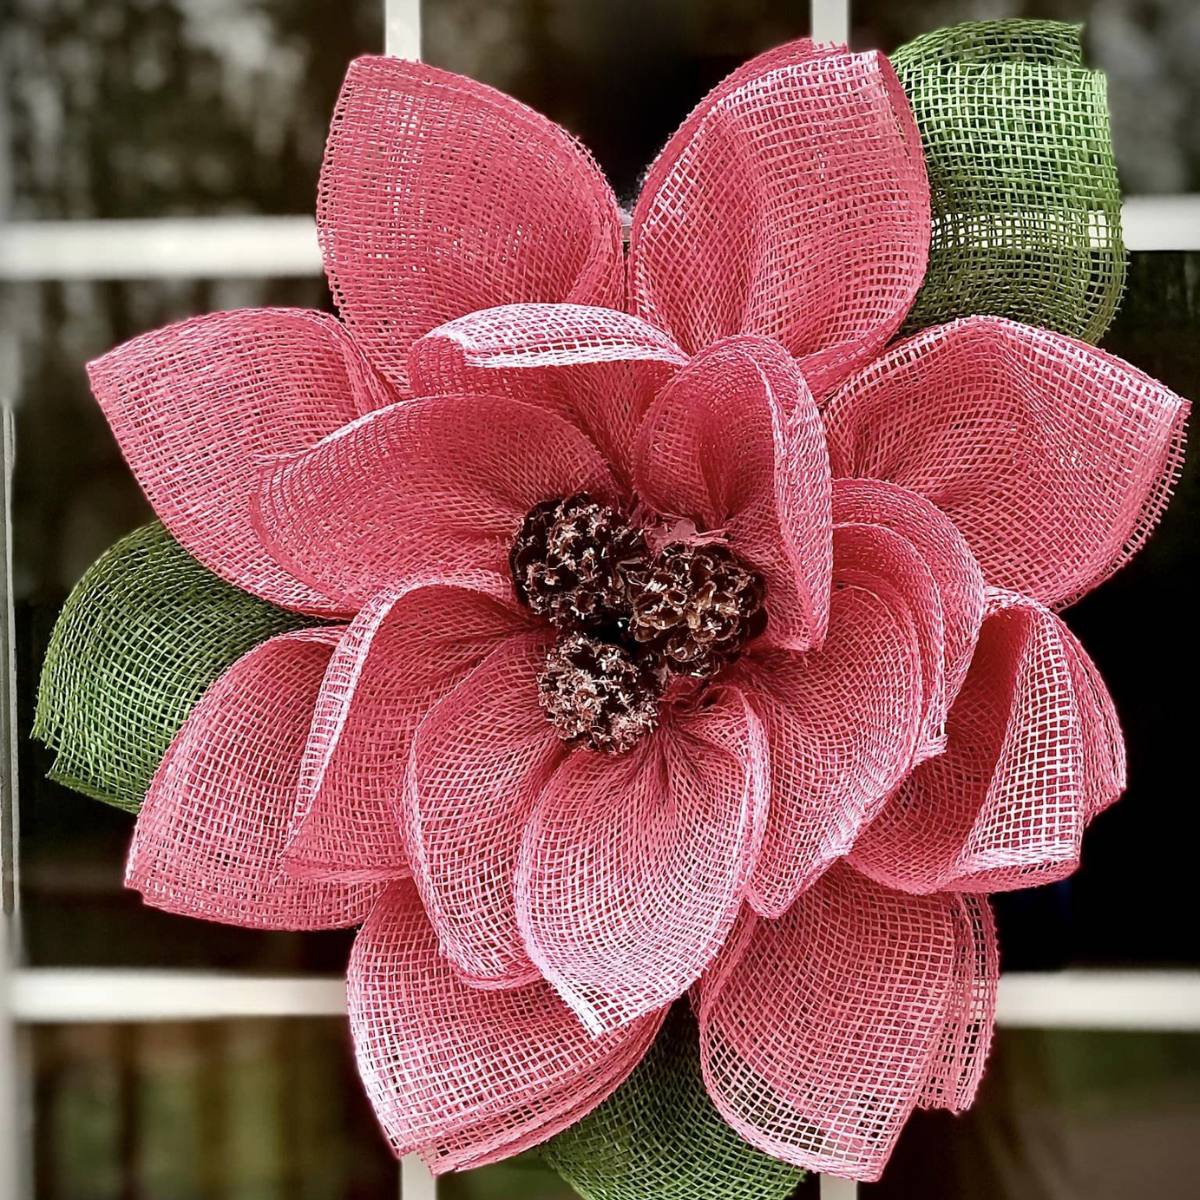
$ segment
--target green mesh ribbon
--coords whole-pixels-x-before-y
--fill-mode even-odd
[[[43,667],[33,733],[57,752],[50,778],[75,790],[130,811],[137,811],[153,774],[177,730],[206,687],[243,653],[271,636],[310,623],[304,618],[267,604],[227,584],[192,559],[157,522],[133,532],[110,548],[87,572],[72,591],[55,626]]]
[[[1120,194],[1109,126],[1105,76],[1082,66],[1081,26],[1045,21],[1012,20],[968,23],[925,34],[897,50],[891,57],[912,106],[923,141],[930,180],[933,232],[928,273],[905,327],[911,331],[967,315],[993,313],[1095,342],[1100,340],[1115,314],[1124,283],[1125,255],[1120,226]]]
[[[621,1088],[582,1121],[549,1141],[542,1149],[547,1162],[586,1200],[780,1200],[791,1195],[805,1175],[803,1171],[768,1157],[741,1140],[717,1112],[705,1091],[700,1068],[697,1027],[686,1002],[676,1005],[647,1056]]]

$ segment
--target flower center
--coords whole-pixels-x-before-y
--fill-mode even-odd
[[[606,753],[623,753],[657,726],[662,699],[673,674],[707,681],[739,656],[746,643],[763,632],[767,620],[764,579],[722,542],[671,542],[652,553],[645,532],[631,524],[620,511],[583,493],[538,503],[524,518],[512,545],[509,559],[515,592],[522,603],[551,622],[561,632],[538,679],[540,705],[563,738]]]

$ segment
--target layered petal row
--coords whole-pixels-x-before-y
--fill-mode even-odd
[[[380,1121],[397,1155],[419,1151],[435,1173],[479,1166],[533,1146],[579,1120],[615,1090],[642,1058],[663,1020],[661,1011],[602,1037],[591,1036],[544,982],[504,991],[468,987],[441,954],[413,884],[402,881],[389,889],[357,937],[348,973],[349,1013],[360,1073]]]

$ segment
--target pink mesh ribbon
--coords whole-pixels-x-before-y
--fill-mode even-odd
[[[479,1166],[530,1147],[578,1120],[610,1094],[633,1069],[653,1040],[664,1014],[658,1012],[602,1038],[591,1036],[543,982],[501,991],[475,989],[464,983],[441,955],[413,885],[403,882],[391,887],[357,937],[349,968],[348,993],[351,1024],[360,1071],[382,1126],[398,1155],[418,1151],[435,1172]]]
[[[285,874],[283,860],[312,710],[339,630],[320,629],[281,634],[248,653],[213,683],[188,718],[159,767],[140,812],[129,854],[125,883],[157,907],[179,914],[251,927],[273,929],[318,929],[354,925],[364,919],[381,888],[370,883],[296,879]]]
[[[983,903],[948,895],[911,897],[888,891],[840,864],[825,874],[778,921],[749,920],[698,994],[702,1065],[708,1092],[727,1121],[751,1144],[784,1161],[853,1179],[877,1180],[906,1119],[917,1103],[969,1103],[987,1051],[995,960],[992,926]]]

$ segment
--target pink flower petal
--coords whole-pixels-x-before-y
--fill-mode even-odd
[[[510,987],[539,977],[527,956],[517,926],[514,876],[522,837],[539,792],[566,752],[562,741],[540,707],[536,681],[553,634],[541,629],[506,641],[429,712],[413,738],[406,796],[409,854],[413,872],[444,955],[477,987]]]
[[[459,394],[406,401],[360,419],[312,448],[276,465],[263,479],[254,517],[265,543],[299,575],[355,610],[379,592],[434,575],[449,583],[486,573],[507,576],[510,545],[528,509],[548,498],[588,490],[607,498],[613,495],[612,479],[596,448],[580,430],[562,418],[514,399]]]
[[[839,388],[825,411],[833,474],[887,479],[926,496],[947,513],[967,539],[990,585],[1017,590],[1053,607],[1070,603],[1114,572],[1136,552],[1156,522],[1180,468],[1187,404],[1160,384],[1113,356],[1065,336],[992,317],[973,317],[924,332],[899,345]]]
[[[409,874],[402,818],[404,790],[412,735],[428,711],[507,637],[527,626],[511,601],[511,585],[504,580],[480,578],[476,587],[446,586],[435,579],[375,596],[352,621],[333,654],[319,696],[301,769],[297,805],[286,856],[289,871],[299,876],[352,880],[393,878]]]
[[[557,412],[585,430],[625,483],[630,473],[629,457],[636,428],[657,390],[688,358],[666,335],[636,317],[615,310],[578,305],[522,304],[483,310],[444,324],[416,342],[409,357],[409,375],[416,394],[472,392],[507,396]]]
[[[320,181],[317,216],[326,270],[338,307],[357,339],[387,377],[403,389],[409,348],[417,338],[448,320],[476,310],[512,302],[569,302],[623,308],[624,285],[619,214],[611,189],[587,151],[560,127],[514,100],[468,78],[414,62],[372,56],[352,62],[334,113]]]
[[[888,886],[919,893],[939,891],[992,892],[1028,887],[1062,878],[1076,869],[1085,822],[1118,795],[1124,784],[1124,757],[1115,715],[1101,680],[1083,649],[1059,619],[1036,602],[1007,593],[992,593],[972,665],[948,721],[948,749],[916,770],[858,840],[850,859],[859,870]]]
[[[265,642],[238,660],[207,690],[175,738],[157,772],[138,817],[126,871],[126,885],[141,892],[146,903],[173,913],[243,926],[270,929],[320,929],[354,925],[363,919],[382,889],[375,885],[297,880],[284,873],[282,856],[291,820],[300,765],[314,705],[327,664],[342,630],[323,628],[283,634]]]
[[[981,571],[962,534],[937,507],[919,495],[904,488],[878,480],[842,478],[833,480],[832,505],[834,523],[859,523],[881,525],[903,536],[915,547],[932,573],[940,591],[944,625],[944,679],[946,711],[957,694],[968,669],[984,612],[985,588]]]
[[[271,557],[251,525],[249,506],[263,458],[307,448],[363,411],[383,406],[393,399],[334,318],[308,310],[264,309],[218,313],[189,320],[135,338],[88,365],[92,389],[140,486],[164,524],[192,555],[231,583],[285,607],[326,614],[339,611],[327,595],[294,577]]]
[[[709,694],[706,708],[670,716],[662,730],[625,755],[612,757],[585,750],[574,751],[543,790],[522,845],[517,881],[518,918],[532,959],[588,1028],[599,1033],[639,1020],[684,993],[718,952],[735,920],[761,841],[768,796],[767,748],[759,722],[736,689]]]
[[[861,828],[875,816],[888,795],[910,770],[922,740],[923,630],[916,623],[913,610],[928,606],[930,585],[914,574],[915,551],[899,536],[874,525],[835,528],[834,583],[829,631],[821,648],[802,654],[770,648],[747,656],[739,678],[761,719],[770,745],[771,796],[768,826],[749,894],[750,903],[764,916],[779,917],[832,862],[849,851]]]
[[[986,997],[988,980],[979,988],[975,939],[986,940],[980,915],[955,895],[912,897],[880,887],[839,863],[822,877],[777,921],[758,920],[740,945],[740,958],[722,965],[720,978],[706,987],[699,1009],[702,1067],[709,1094],[722,1115],[743,1138],[770,1155],[813,1170],[859,1180],[877,1180],[907,1118],[917,1104],[940,1096],[976,1074],[985,1035],[964,1030],[965,995]],[[970,1010],[984,1027],[991,1027],[991,1008],[981,999]]]
[[[811,393],[793,361],[778,345],[760,338],[738,337],[701,351],[663,390],[644,418],[634,453],[634,478],[640,495],[663,515],[691,519],[700,529],[724,531],[736,551],[766,576],[770,638],[793,649],[806,649],[823,638],[828,615],[831,556],[830,481],[822,428]]]
[[[938,1050],[934,1054],[919,1103],[922,1108],[939,1108],[958,1113],[970,1107],[982,1078],[993,1034],[999,970],[999,958],[995,926],[988,900],[985,896],[964,895],[957,897],[961,906],[961,918],[956,924],[956,987],[948,1009]]]
[[[544,982],[504,991],[474,989],[463,982],[442,955],[411,882],[399,882],[387,892],[356,939],[347,977],[350,1019],[360,1073],[379,1119],[397,1155],[421,1151],[436,1173],[504,1158],[539,1143],[582,1117],[616,1089],[651,1044],[663,1017],[660,1012],[604,1037],[591,1037]]]
[[[885,56],[814,49],[807,40],[782,47],[747,64],[700,103],[666,147],[651,170],[634,213],[630,245],[630,286],[633,310],[670,334],[691,353],[730,335],[746,333],[774,337],[797,357],[815,393],[820,395],[880,349],[900,325],[924,276],[930,235],[928,189],[919,135],[903,92]]]

